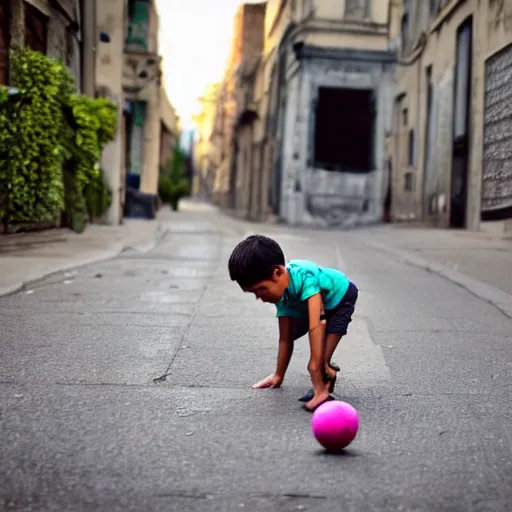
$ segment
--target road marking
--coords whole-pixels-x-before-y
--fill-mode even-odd
[[[392,378],[384,356],[381,346],[374,344],[369,330],[367,321],[361,318],[356,317],[349,326],[349,330],[347,335],[343,337],[335,353],[334,358],[340,366],[342,378],[353,382],[357,382],[366,386],[371,386],[389,382]]]

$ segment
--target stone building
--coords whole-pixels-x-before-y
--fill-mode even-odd
[[[178,139],[179,121],[162,85],[157,41],[159,22],[154,0],[0,0],[0,84],[9,84],[9,49],[28,47],[64,61],[72,72],[79,91],[90,96],[109,97],[118,107],[119,116],[117,137],[104,150],[101,164],[112,192],[112,204],[104,219],[108,224],[122,223],[126,190],[126,171],[137,175],[137,189],[142,193],[157,199],[159,168],[168,156],[164,148],[173,144]]]
[[[104,41],[98,41],[94,54],[94,71],[95,77],[94,94],[103,97],[107,97],[117,105],[118,111],[118,129],[115,139],[104,148],[101,164],[112,192],[112,204],[105,217],[107,223],[115,225],[122,223],[123,216],[125,193],[124,125],[122,116],[124,100],[122,84],[122,68],[125,33],[125,9],[124,0],[94,0],[94,30],[99,34],[105,34]]]
[[[440,0],[428,2],[421,0],[401,0],[395,13],[395,24],[398,28],[397,41],[400,45],[399,66],[397,72],[397,93],[394,103],[394,132],[390,142],[390,154],[392,173],[392,218],[397,221],[418,220],[435,226],[476,229],[482,228],[500,232],[512,229],[512,79],[512,0]]]
[[[287,0],[269,0],[266,4],[264,21],[260,25],[259,55],[248,65],[240,68],[237,117],[233,122],[236,129],[238,151],[228,187],[237,199],[232,204],[241,216],[263,220],[274,216],[290,224],[333,225],[341,226],[380,221],[383,215],[387,177],[385,158],[386,133],[391,130],[396,52],[390,46],[388,37],[390,5],[388,0],[309,0],[302,2]]]
[[[213,195],[215,202],[224,207],[234,207],[234,196],[232,192],[236,185],[236,162],[234,154],[234,127],[239,108],[238,103],[238,85],[242,66],[248,65],[260,56],[257,49],[261,46],[258,41],[262,38],[261,27],[265,14],[266,3],[241,4],[235,16],[232,44],[222,84],[219,93],[212,137],[219,155],[219,164],[215,171],[215,177]]]
[[[217,163],[214,157],[214,151],[212,138],[220,85],[219,83],[213,83],[206,86],[204,93],[199,99],[200,111],[193,119],[197,126],[197,136],[194,144],[193,155],[194,176],[192,189],[194,195],[205,197],[211,197],[213,189],[214,169]]]
[[[270,153],[270,204],[274,214],[288,223],[341,226],[380,221],[383,213],[385,182],[385,135],[392,125],[390,105],[394,90],[394,53],[388,46],[389,2],[384,0],[285,2],[269,1],[265,25],[266,43],[265,54],[272,50],[274,57],[269,61],[269,107],[267,119],[268,132],[275,146]]]
[[[161,57],[158,50],[158,39],[159,19],[154,0],[128,0],[127,29],[125,34],[122,76],[122,82],[124,98],[124,115],[126,126],[126,168],[128,174],[137,176],[140,192],[156,196],[158,188],[161,125],[159,107],[161,99]]]
[[[173,141],[178,139],[178,118],[162,84],[161,59],[158,47],[159,17],[154,0],[96,0],[96,18],[99,32],[108,36],[109,44],[100,44],[96,56],[96,74],[97,94],[110,97],[119,107],[120,116],[118,136],[106,149],[103,156],[103,165],[110,175],[117,206],[112,212],[111,223],[119,223],[127,210],[130,216],[154,215],[154,208],[147,206],[156,202],[160,169],[168,160]],[[131,204],[125,208],[127,193]]]
[[[28,47],[46,54],[51,57],[62,59],[70,69],[74,77],[79,90],[83,89],[82,56],[83,37],[82,30],[82,17],[84,9],[84,0],[2,0],[0,7],[0,84],[9,84],[9,49]]]
[[[160,86],[160,96],[161,100],[160,105],[160,116],[161,120],[160,135],[160,156],[159,161],[160,171],[167,170],[172,159],[173,149],[179,141],[180,129],[180,119],[170,101],[163,85]]]

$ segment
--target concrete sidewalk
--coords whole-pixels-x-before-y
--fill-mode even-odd
[[[53,274],[115,257],[126,249],[133,249],[143,253],[151,249],[164,232],[163,222],[171,213],[163,208],[155,220],[126,219],[122,226],[89,225],[83,234],[78,234],[66,229],[57,229],[34,233],[0,236],[0,296],[10,294],[30,284]]]
[[[363,237],[366,244],[380,250],[394,255],[402,261],[438,274],[465,288],[481,298],[499,307],[506,314],[512,318],[512,240],[484,233],[453,230],[441,230],[415,227],[395,226],[388,226],[364,230],[356,234],[357,237]]]

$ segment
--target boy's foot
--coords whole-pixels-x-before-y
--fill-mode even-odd
[[[299,401],[304,402],[308,402],[313,399],[314,393],[313,389],[309,389],[303,396],[298,399]],[[334,376],[330,378],[329,394],[330,392],[331,394],[334,390],[335,384],[336,384],[337,376],[335,373]]]
[[[313,401],[311,401],[307,403],[302,406],[304,410],[305,410],[312,413],[316,411],[316,409],[325,403],[334,400],[334,398],[330,395],[329,394],[326,398],[322,399],[318,402],[313,404],[310,403]]]

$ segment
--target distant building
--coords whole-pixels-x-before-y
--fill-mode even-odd
[[[233,166],[219,165],[216,177],[219,204],[233,208],[242,216],[260,220],[275,217],[292,224],[340,226],[381,221],[383,216],[387,178],[385,158],[386,135],[391,129],[396,53],[388,43],[390,1],[311,0],[300,2],[285,0],[270,0],[259,8],[265,17],[253,21],[252,28],[258,26],[259,34],[236,21],[234,27],[243,27],[242,34],[235,32],[232,54],[239,56],[235,67],[231,58],[221,90],[225,97],[219,106],[230,104],[230,109],[218,110],[217,118],[224,118],[224,139],[233,139],[229,154],[227,143],[221,146],[221,162],[230,161]],[[243,59],[240,54],[238,41],[245,38],[252,40],[252,51]],[[236,67],[237,80],[230,78]]]
[[[220,84],[214,83],[208,85],[205,89],[204,93],[199,100],[201,108],[200,112],[193,119],[197,126],[193,161],[194,168],[193,191],[194,195],[206,197],[210,197],[213,192],[214,169],[216,165],[214,158],[212,140],[216,109],[218,100]]]
[[[257,42],[263,38],[261,31],[265,13],[266,3],[241,4],[235,16],[232,44],[222,84],[217,99],[216,115],[213,128],[212,142],[216,148],[218,163],[215,173],[213,195],[215,202],[224,207],[234,207],[234,196],[232,192],[236,186],[236,159],[234,153],[234,128],[239,108],[239,82],[242,68],[259,58],[258,52],[261,45]]]

